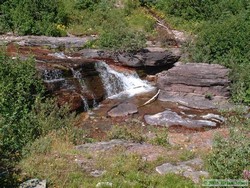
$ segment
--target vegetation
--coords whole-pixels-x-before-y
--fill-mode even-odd
[[[0,56],[0,87],[1,89],[0,94],[1,98],[0,103],[0,157],[1,155],[0,162],[1,166],[0,171],[1,172],[0,181],[2,186],[8,184],[6,176],[10,175],[13,171],[13,166],[23,157],[23,148],[32,144],[37,138],[45,136],[51,132],[54,131],[61,135],[69,135],[73,142],[75,139],[75,132],[72,125],[75,118],[75,113],[69,113],[67,106],[59,108],[54,101],[48,99],[44,101],[44,92],[42,83],[37,75],[34,62],[32,59],[22,61],[19,59],[14,60],[1,53]],[[11,180],[11,186],[14,180]]]
[[[173,24],[179,27],[184,24],[184,28],[188,30],[198,36],[187,46],[191,61],[211,63],[218,63],[226,66],[232,69],[231,77],[233,81],[232,85],[233,89],[233,95],[232,99],[237,102],[242,102],[249,103],[250,98],[250,77],[247,70],[248,70],[250,65],[249,56],[250,53],[248,39],[250,35],[249,29],[250,23],[249,17],[250,5],[248,0],[241,0],[237,1],[231,0],[214,0],[202,1],[196,0],[192,1],[180,0],[177,1],[173,0],[163,1],[165,0],[160,0],[155,4],[157,9],[162,11],[169,17]]]
[[[232,99],[239,103],[250,104],[250,46],[249,42],[250,34],[250,0],[125,0],[121,1],[111,0],[42,0],[38,1],[32,0],[0,0],[0,33],[11,31],[15,34],[22,35],[34,35],[65,36],[69,33],[80,36],[89,35],[98,35],[97,39],[89,43],[84,47],[109,49],[116,51],[125,51],[134,52],[144,47],[147,38],[153,38],[157,36],[155,28],[156,21],[146,9],[149,8],[162,19],[166,19],[174,27],[186,30],[193,35],[193,40],[184,45],[189,55],[188,61],[215,63],[221,64],[232,69],[230,76],[232,80]],[[27,179],[35,177],[48,180],[48,185],[52,187],[95,187],[100,182],[111,182],[114,187],[194,187],[193,183],[176,175],[161,176],[156,174],[154,169],[157,163],[162,164],[163,159],[153,162],[144,161],[140,156],[132,154],[125,154],[124,148],[117,148],[109,153],[99,153],[98,155],[74,149],[73,145],[90,141],[83,137],[83,131],[73,126],[76,121],[76,114],[70,112],[67,106],[59,107],[53,99],[48,99],[45,95],[43,85],[35,69],[35,61],[31,58],[27,60],[13,59],[1,52],[0,57],[0,186],[5,187],[14,187]],[[215,137],[213,149],[206,157],[206,166],[212,178],[223,179],[241,179],[244,170],[250,170],[249,133],[249,119],[246,112],[242,113],[242,109],[234,112],[226,112],[226,125],[232,128],[229,136],[224,138]],[[167,131],[159,128],[153,128],[131,120],[120,125],[114,126],[108,134],[108,139],[123,139],[141,143],[146,142],[167,147],[170,151]],[[174,148],[173,156],[166,157],[170,162],[185,161],[195,157],[195,153],[181,148]],[[106,171],[103,176],[95,178],[89,176],[89,171],[80,167],[76,162],[84,158],[92,169],[100,169]],[[162,34],[159,39],[165,44],[170,37]],[[207,93],[205,98],[212,99],[211,94]]]
[[[123,2],[125,5],[116,5],[114,1],[108,1],[104,0],[96,1],[83,1],[79,0],[74,4],[70,6],[67,4],[72,4],[72,0],[71,2],[65,1],[66,6],[69,7],[68,12],[76,12],[70,16],[70,21],[71,23],[68,28],[69,32],[78,35],[82,35],[97,34],[99,37],[99,39],[93,43],[89,44],[88,47],[95,48],[97,47],[121,51],[135,51],[145,46],[146,40],[146,36],[152,34],[154,29],[154,25],[155,21],[145,13],[145,11],[138,5],[140,5],[138,1],[128,0]],[[120,8],[119,6],[124,6],[124,8]],[[77,11],[72,10],[76,9]]]
[[[207,166],[210,173],[213,178],[218,179],[242,179],[243,177],[243,171],[246,170],[250,170],[250,163],[248,159],[250,158],[250,153],[249,149],[250,145],[249,139],[239,130],[231,130],[231,132],[230,137],[226,139],[221,137],[216,137],[212,153],[210,154],[208,159],[207,160],[208,165]]]
[[[38,2],[34,0],[18,1],[20,0],[5,0],[0,6],[0,10],[1,14],[0,19],[0,30],[4,30],[6,31],[10,30],[17,34],[24,35],[32,34],[33,35],[40,35],[59,36],[66,35],[65,31],[62,30],[62,26],[67,24],[67,16],[64,11],[64,7],[60,0],[42,0]]]
[[[125,154],[125,151],[123,147],[117,147],[107,152],[102,152],[96,153],[85,151],[78,151],[74,149],[72,143],[64,140],[63,142],[53,134],[38,140],[32,145],[33,154],[21,161],[19,166],[25,173],[21,174],[21,179],[27,179],[27,177],[37,177],[41,179],[49,180],[48,183],[51,187],[57,186],[58,187],[82,187],[94,188],[99,182],[107,182],[112,183],[113,187],[120,187],[124,188],[129,187],[157,187],[161,188],[170,187],[168,188],[177,187],[194,187],[192,182],[179,176],[171,174],[165,176],[157,174],[154,169],[156,164],[162,164],[162,159],[155,162],[148,162],[143,160],[140,156],[133,154]],[[105,172],[101,177],[90,177],[88,169],[98,169]],[[83,166],[81,167],[74,162],[81,161],[81,159],[85,161]]]

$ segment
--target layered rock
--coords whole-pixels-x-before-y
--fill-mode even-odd
[[[40,46],[47,47],[53,49],[82,49],[83,47],[87,42],[95,39],[95,37],[57,37],[37,36],[13,36],[1,35],[0,37],[0,41],[1,41],[0,45],[3,44],[15,43],[22,46]]]
[[[162,91],[159,96],[159,100],[166,101],[180,102],[186,105],[193,107],[210,108],[214,108],[214,104],[222,99],[228,98],[230,94],[229,87],[230,82],[228,78],[229,70],[223,66],[214,64],[194,63],[189,63],[185,64],[179,63],[174,67],[167,71],[162,72],[157,75],[157,85]]]
[[[141,51],[134,54],[132,53],[113,53],[109,51],[99,50],[89,49],[85,49],[78,52],[80,55],[86,58],[98,58],[96,59],[104,58],[111,59],[119,64],[123,66],[134,67],[162,67],[172,65],[179,60],[180,56],[180,55],[173,53],[170,51],[151,51],[147,49],[141,50]]]

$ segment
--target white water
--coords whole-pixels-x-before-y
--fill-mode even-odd
[[[70,68],[70,69],[72,73],[73,77],[77,79],[81,86],[81,88],[83,91],[88,89],[87,88],[87,87],[80,71],[79,70],[75,70],[72,68]]]
[[[128,73],[118,72],[110,68],[111,67],[106,64],[107,63],[101,62],[97,64],[96,63],[96,68],[100,75],[107,94],[107,97],[111,98],[115,98],[124,95],[128,97],[130,97],[140,93],[142,93],[150,91],[154,88],[145,81],[141,80],[135,71],[133,74]]]
[[[81,96],[82,102],[83,100],[84,107],[84,111],[89,111],[89,106],[87,101],[85,97]]]
[[[61,70],[54,69],[56,70],[44,70],[43,73],[43,78],[45,82],[55,82],[65,80],[63,77],[63,74]]]

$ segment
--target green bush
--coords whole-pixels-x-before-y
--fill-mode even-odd
[[[231,15],[226,19],[215,22],[209,22],[205,23],[198,34],[198,36],[192,46],[187,50],[190,52],[192,59],[196,62],[216,63],[221,64],[232,69],[231,75],[230,76],[232,81],[232,92],[234,101],[239,102],[244,102],[249,103],[250,101],[249,88],[250,90],[250,77],[248,71],[250,64],[250,45],[248,41],[250,37],[250,25],[249,14],[246,12],[233,16]]]
[[[248,5],[249,5],[249,1],[247,0],[209,0],[204,1],[198,0],[158,0],[156,4],[156,8],[163,10],[166,14],[173,15],[179,17],[181,17],[187,20],[215,20],[222,17],[222,16],[226,14],[230,14],[235,15],[245,10]]]
[[[250,21],[247,14],[241,14],[236,16],[232,16],[222,21],[214,22],[210,22],[203,25],[202,29],[199,33],[197,39],[196,39],[194,48],[192,52],[192,55],[195,61],[200,62],[219,63],[231,68],[236,64],[249,63],[250,51],[249,49],[250,45],[248,41],[250,34]]]
[[[13,168],[16,162],[22,158],[22,150],[25,146],[29,145],[38,138],[46,135],[53,131],[57,131],[58,134],[67,135],[72,141],[76,141],[76,133],[72,127],[73,122],[75,119],[75,113],[70,113],[68,107],[61,107],[59,108],[53,100],[43,100],[44,94],[43,83],[39,77],[35,68],[35,63],[33,59],[29,59],[25,61],[21,61],[20,59],[12,59],[3,54],[0,54],[0,167],[0,174],[7,171],[6,175],[0,176],[0,184],[5,185],[9,175],[9,169]],[[12,184],[14,180],[11,180],[11,186]]]
[[[81,9],[85,10],[83,9],[88,9],[92,11],[96,8],[94,7],[97,6],[100,1],[101,0],[77,0],[75,4],[75,8],[82,10]]]
[[[17,0],[6,0],[1,6],[1,10],[2,14],[0,18],[1,25],[2,29],[6,30],[10,30],[21,35],[33,34],[34,35],[40,35],[59,36],[67,34],[59,28],[60,25],[67,25],[67,16],[64,10],[63,4],[58,0],[40,0],[42,1],[28,0],[23,1]]]
[[[207,159],[207,167],[209,171],[212,178],[223,179],[242,179],[242,175],[243,171],[250,167],[250,149],[249,151],[250,146],[250,142],[248,138],[240,131],[242,130],[231,130],[230,137],[228,138],[216,137],[212,153],[211,153]]]

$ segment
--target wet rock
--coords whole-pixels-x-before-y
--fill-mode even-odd
[[[46,180],[43,180],[41,181],[37,179],[33,179],[29,180],[23,183],[18,187],[20,188],[46,188]]]
[[[127,103],[122,103],[117,106],[113,108],[108,112],[108,116],[113,117],[120,117],[130,115],[138,112],[137,106],[134,104],[126,102]]]
[[[82,109],[82,110],[80,111],[85,110],[81,108],[84,108],[83,99],[82,101],[81,95],[76,92],[72,91],[58,91],[55,95],[57,99],[58,104],[61,106],[66,105],[64,104],[68,104],[71,111],[75,111]]]
[[[201,119],[194,119],[180,116],[175,112],[169,111],[171,110],[166,110],[166,111],[152,115],[145,115],[144,118],[147,124],[154,125],[159,125],[168,127],[172,126],[177,125],[183,126],[189,128],[193,128],[212,127],[216,127],[216,123],[215,122]]]
[[[200,170],[197,170],[197,168],[199,168],[203,167],[203,161],[199,158],[198,158],[191,160],[177,163],[177,165],[174,165],[170,163],[166,163],[161,165],[161,166],[156,167],[156,171],[160,174],[166,174],[171,173],[178,174],[191,179],[193,182],[198,183],[199,183],[201,178],[203,177],[207,177],[209,176],[208,172]]]

